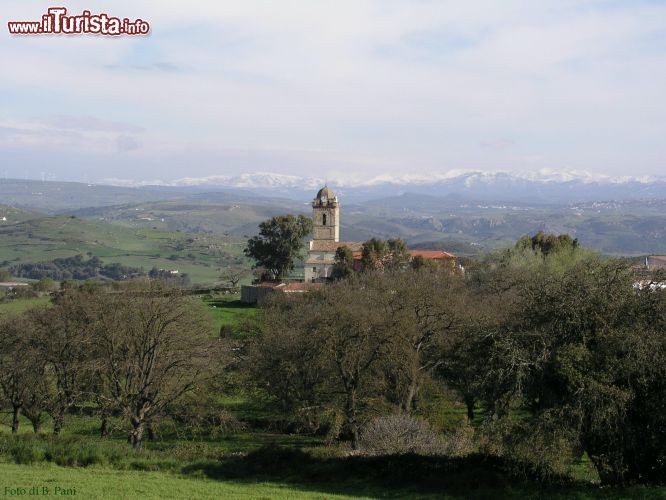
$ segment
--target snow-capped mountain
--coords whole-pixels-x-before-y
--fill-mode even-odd
[[[318,186],[323,182],[319,179],[307,178],[296,176],[259,172],[258,173],[244,174],[237,176],[212,176],[197,178],[193,178],[189,177],[176,180],[165,184],[173,186],[219,186],[245,189],[262,188],[292,188],[297,187],[314,188]]]
[[[329,180],[327,185],[337,190],[342,200],[351,203],[396,196],[409,193],[448,198],[459,201],[463,200],[517,202],[545,204],[562,204],[591,201],[654,198],[666,198],[666,178],[646,177],[615,177],[581,171],[562,171],[545,169],[538,171],[496,172],[468,171],[452,171],[427,175],[384,175],[360,179],[344,178]],[[264,196],[279,196],[306,201],[312,198],[317,189],[326,183],[322,178],[287,175],[263,172],[230,176],[189,177],[168,181],[154,181],[134,184],[143,185],[158,185],[179,188],[195,189],[199,191],[240,190]],[[107,180],[111,184],[120,183]]]

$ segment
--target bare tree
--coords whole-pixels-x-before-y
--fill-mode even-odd
[[[370,410],[382,401],[381,364],[389,349],[393,335],[390,320],[383,316],[376,306],[375,289],[369,283],[375,277],[367,275],[356,280],[345,281],[330,285],[323,290],[292,298],[287,297],[268,302],[264,317],[263,334],[256,342],[266,342],[268,347],[255,349],[249,363],[256,363],[264,373],[280,374],[278,377],[262,377],[269,392],[284,401],[286,405],[303,409],[315,407],[327,408],[343,415],[344,426],[351,436],[352,446],[358,450],[360,429]]]
[[[199,303],[160,282],[131,282],[121,293],[99,298],[96,309],[95,338],[100,359],[97,375],[101,382],[100,387],[106,388],[106,405],[118,408],[129,421],[131,427],[128,438],[133,447],[137,448],[141,446],[146,426],[156,418],[165,407],[195,388],[207,372],[221,364],[219,353],[219,341],[210,337],[211,328],[206,315],[198,307]]]
[[[294,416],[299,423],[304,423],[311,433],[318,429],[320,421],[320,414],[324,404],[323,384],[327,375],[320,358],[321,352],[310,331],[311,326],[305,321],[292,321],[295,316],[304,318],[307,309],[320,303],[321,299],[316,293],[294,300],[285,294],[275,294],[263,303],[259,315],[262,330],[249,337],[246,359],[242,360],[242,365],[246,367],[252,380],[271,394],[277,399],[284,413]],[[246,330],[256,325],[246,324]]]
[[[233,267],[229,267],[224,269],[219,278],[224,282],[229,284],[233,288],[237,288],[239,283],[247,273],[245,269]]]
[[[342,406],[347,426],[352,437],[352,448],[356,450],[360,447],[359,441],[362,413],[373,398],[379,396],[381,392],[372,390],[377,383],[380,363],[389,350],[393,335],[393,331],[385,326],[383,319],[374,307],[372,291],[362,287],[354,287],[352,283],[344,282],[328,288],[326,306],[316,333],[324,355],[333,366],[332,389],[340,392],[343,397]]]
[[[12,420],[11,429],[12,433],[18,432],[21,412],[32,408],[31,403],[37,398],[44,367],[39,358],[32,351],[29,340],[30,328],[29,323],[24,315],[13,315],[0,318],[0,386],[3,398],[12,408]]]
[[[94,320],[90,307],[90,300],[96,292],[95,286],[85,286],[66,289],[55,298],[52,307],[32,311],[30,317],[34,328],[31,337],[31,344],[45,364],[44,377],[47,390],[46,409],[53,419],[54,423],[53,433],[58,435],[63,427],[67,411],[85,398],[87,387],[90,380],[94,361],[91,346],[92,341],[91,330]]]
[[[378,282],[377,307],[382,308],[384,316],[392,318],[393,323],[394,341],[390,361],[387,365],[387,376],[396,393],[399,406],[405,411],[410,412],[415,408],[418,395],[424,383],[442,363],[444,354],[453,334],[459,326],[463,312],[462,305],[465,300],[464,284],[460,278],[447,270],[422,269],[418,270],[409,269],[385,274]]]

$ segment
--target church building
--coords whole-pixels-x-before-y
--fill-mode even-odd
[[[339,241],[340,227],[340,205],[336,194],[325,185],[317,194],[312,203],[313,211],[313,238],[309,243],[308,255],[305,261],[305,283],[325,281],[331,276],[335,259],[336,250],[342,246],[347,246],[354,252],[361,251],[363,242],[344,242]]]
[[[340,241],[340,204],[336,195],[331,189],[326,186],[319,190],[312,203],[313,211],[313,238],[309,243],[308,254],[304,264],[304,283],[315,283],[326,282],[331,277],[335,261],[335,255],[338,248],[344,246],[348,247],[354,255],[354,270],[359,272],[362,268],[362,256],[363,242]],[[409,250],[410,259],[418,258],[430,261],[439,266],[448,265],[452,269],[456,269],[456,259],[454,255],[440,250]]]

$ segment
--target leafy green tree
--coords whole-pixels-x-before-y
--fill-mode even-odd
[[[442,266],[436,261],[432,259],[427,259],[420,255],[417,255],[411,258],[410,264],[412,269],[417,270],[425,269],[426,270],[433,271],[437,269]],[[448,268],[451,269],[451,266]]]
[[[32,285],[33,289],[39,292],[49,292],[55,290],[57,287],[56,282],[50,278],[44,277],[37,282]]]
[[[373,238],[363,243],[362,250],[362,265],[363,271],[371,271],[381,269],[383,269],[384,260],[387,254],[387,246],[385,241],[380,239]]]
[[[354,272],[353,268],[354,262],[353,253],[349,247],[343,245],[337,248],[335,255],[335,261],[331,276],[333,280],[338,280],[350,277]]]
[[[552,234],[547,234],[542,231],[538,231],[533,237],[526,236],[522,237],[516,244],[517,249],[531,248],[534,251],[546,256],[552,253],[575,250],[578,246],[578,241],[567,234],[562,234],[558,235]]]
[[[303,240],[312,230],[312,220],[302,215],[296,217],[291,215],[273,217],[272,219],[262,222],[259,226],[259,234],[249,239],[244,254],[256,261],[256,267],[264,267],[276,278],[284,277],[294,266],[294,262],[303,247]]]
[[[404,267],[410,262],[410,255],[408,250],[404,241],[400,239],[390,239],[385,241],[380,239],[372,238],[364,243],[362,249],[362,258],[361,260],[364,271],[370,271]]]
[[[386,257],[387,267],[392,268],[405,268],[409,263],[411,259],[411,256],[404,240],[400,239],[389,239],[387,242],[387,255]]]
[[[358,450],[360,429],[371,413],[384,405],[382,381],[382,364],[387,356],[394,332],[392,318],[388,317],[377,307],[377,288],[372,282],[378,277],[370,275],[350,280],[345,280],[329,285],[325,289],[295,297],[277,296],[266,302],[260,334],[253,342],[248,363],[252,368],[253,376],[270,394],[281,400],[290,413],[307,416],[311,422],[318,418],[313,412],[341,415],[343,431],[351,438],[353,448]]]
[[[511,430],[507,435],[510,450],[540,467],[550,468],[567,455],[570,461],[586,451],[604,483],[616,484],[631,481],[663,480],[666,437],[664,413],[655,408],[654,402],[665,398],[666,352],[663,291],[635,291],[631,274],[624,263],[592,256],[563,269],[544,264],[528,274],[523,274],[502,291],[510,314],[500,317],[495,325],[487,330],[479,357],[484,362],[477,365],[482,375],[485,406],[499,418],[507,417],[511,409],[521,407],[529,412],[529,418],[516,421],[506,420]],[[554,453],[556,442],[560,451]]]

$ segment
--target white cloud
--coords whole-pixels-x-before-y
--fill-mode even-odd
[[[29,163],[30,148],[57,143],[62,157],[79,152],[78,139],[100,154],[122,148],[118,136],[141,134],[141,148],[130,153],[145,162],[130,167],[137,177],[197,175],[234,174],[250,169],[300,173],[315,169],[317,176],[363,172],[368,175],[454,169],[515,169],[566,168],[618,175],[630,169],[635,174],[659,173],[666,148],[662,138],[666,105],[662,97],[666,80],[665,5],[651,2],[580,0],[374,1],[354,0],[332,2],[290,1],[69,1],[70,12],[87,9],[149,20],[153,33],[146,38],[58,37],[0,37],[0,57],[6,70],[0,78],[0,88],[9,101],[0,113],[5,122],[47,122],[49,116],[85,116],[104,124],[130,124],[145,132],[119,131],[99,138],[92,121],[80,131],[85,138],[58,141],[45,135],[24,139],[22,161]],[[38,18],[51,4],[42,0],[30,3],[10,1],[4,9],[8,19]]]

